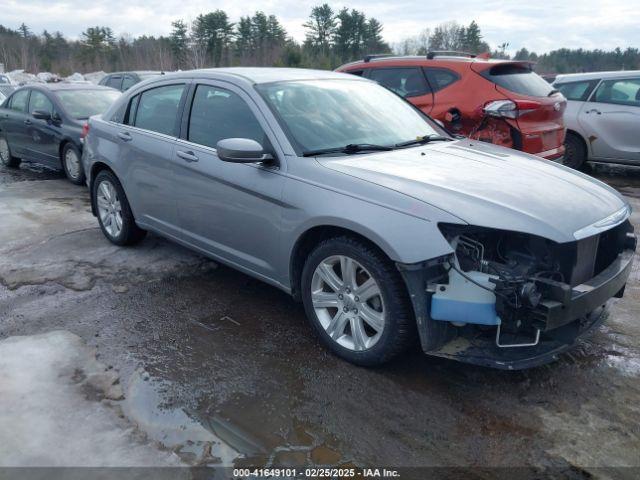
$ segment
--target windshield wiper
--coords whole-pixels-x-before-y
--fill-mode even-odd
[[[394,149],[394,147],[372,144],[362,143],[364,144],[349,144],[345,146],[339,147],[321,149],[306,151],[301,154],[305,157],[307,157],[325,154],[336,153],[354,154],[359,152],[368,151],[389,151]]]
[[[425,144],[434,141],[451,141],[455,140],[451,138],[433,134],[430,134],[411,140],[395,144],[395,147],[404,147],[414,145]]]

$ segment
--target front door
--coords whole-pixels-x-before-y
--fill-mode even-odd
[[[27,127],[27,142],[26,147],[31,157],[40,162],[56,167],[60,168],[60,159],[58,149],[58,127],[54,122],[53,118],[54,114],[54,107],[52,102],[43,92],[36,90],[32,90],[30,97],[28,110],[29,114],[29,119],[32,123]],[[35,119],[32,114],[35,110],[49,113],[51,118],[48,120]]]
[[[585,102],[579,114],[579,122],[584,129],[592,151],[593,159],[640,162],[640,76],[621,79],[603,80],[591,97],[590,101]]]
[[[30,89],[23,89],[15,92],[11,97],[9,103],[9,108],[2,111],[2,127],[12,154],[18,157],[26,159],[30,159],[29,151],[27,149],[28,140],[27,129],[32,123],[31,119],[27,112]]]
[[[196,86],[188,115],[188,130],[177,143],[175,155],[176,174],[175,181],[179,217],[185,240],[192,245],[232,264],[268,278],[275,278],[275,257],[278,252],[284,178],[276,164],[244,164],[224,162],[218,158],[215,147],[219,140],[227,138],[247,138],[256,140],[268,150],[273,143],[265,132],[267,125],[259,120],[262,116],[253,102],[244,92],[231,86],[222,87],[214,83],[203,83]]]

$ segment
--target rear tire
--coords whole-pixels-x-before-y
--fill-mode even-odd
[[[0,161],[4,166],[12,168],[16,168],[20,166],[21,159],[15,157],[11,154],[11,150],[5,137],[0,137]]]
[[[369,244],[348,236],[324,240],[310,254],[304,266],[301,281],[302,298],[306,314],[325,346],[338,356],[354,364],[365,366],[374,366],[382,364],[404,351],[417,340],[416,322],[404,282],[395,265],[381,252]]]
[[[97,213],[98,219],[102,232],[109,241],[119,246],[132,245],[141,241],[145,236],[147,232],[137,226],[124,191],[117,177],[111,171],[103,170],[97,175],[92,187],[92,202]]]
[[[81,159],[81,154],[78,148],[71,143],[66,143],[62,149],[61,158],[63,169],[68,180],[75,185],[82,185],[85,183],[86,179]]]
[[[567,133],[565,140],[565,155],[562,163],[566,166],[577,170],[583,167],[587,154],[585,146],[581,138],[572,133]]]

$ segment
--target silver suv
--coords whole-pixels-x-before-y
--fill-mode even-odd
[[[564,117],[567,133],[565,141],[566,150],[564,164],[579,169],[585,161],[591,161],[640,165],[640,87],[640,71],[631,71],[600,72],[558,75],[552,85],[568,99]]]
[[[184,72],[148,80],[131,88],[106,114],[91,118],[83,156],[94,212],[107,239],[118,245],[135,244],[150,230],[267,282],[299,298],[321,339],[335,354],[360,365],[381,364],[418,341],[426,353],[502,368],[522,368],[549,361],[603,321],[600,308],[613,295],[621,296],[630,270],[635,241],[629,221],[630,207],[613,189],[580,173],[520,152],[452,136],[403,99],[371,81],[346,74],[296,69],[233,68]]]

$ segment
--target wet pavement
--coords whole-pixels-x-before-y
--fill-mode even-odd
[[[624,298],[611,301],[606,324],[590,339],[554,364],[519,372],[498,371],[425,356],[416,350],[378,369],[363,369],[336,359],[320,346],[305,318],[302,307],[280,291],[152,235],[134,248],[118,248],[106,242],[91,214],[87,190],[67,183],[59,174],[25,164],[18,171],[0,167],[0,339],[60,330],[71,332],[96,349],[98,360],[118,373],[125,397],[117,401],[128,420],[144,434],[146,441],[172,451],[187,465],[337,465],[413,467],[531,467],[573,478],[638,478],[640,463],[640,287],[637,261]],[[633,223],[640,224],[640,168],[595,167],[590,172],[620,190],[634,205]],[[480,471],[474,470],[476,478],[485,478]]]

